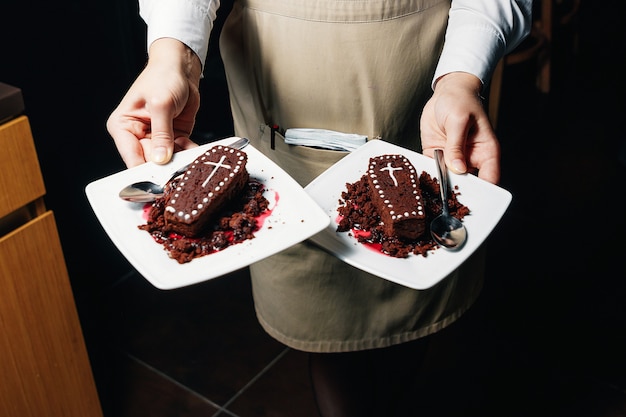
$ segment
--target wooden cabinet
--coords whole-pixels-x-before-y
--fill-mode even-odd
[[[43,199],[45,190],[28,118],[21,116],[0,125],[0,230],[0,417],[99,417],[103,415],[94,381],[57,230],[53,212],[46,209]]]

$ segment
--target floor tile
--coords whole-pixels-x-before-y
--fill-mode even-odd
[[[112,295],[112,331],[116,346],[164,373],[177,382],[186,386],[218,404],[223,405],[241,389],[285,348],[271,338],[259,326],[254,312],[247,269],[226,276],[190,287],[167,291],[162,291],[154,288],[139,276],[134,276],[116,289]]]
[[[268,416],[275,417],[319,417],[313,395],[308,372],[308,357],[306,353],[288,349],[284,355],[265,373],[248,388],[227,408],[241,417],[256,417]]]
[[[188,389],[157,370],[136,359],[120,353],[118,364],[116,368],[115,401],[106,406],[107,415],[119,417],[186,417],[211,416],[217,413],[219,409],[204,398]]]

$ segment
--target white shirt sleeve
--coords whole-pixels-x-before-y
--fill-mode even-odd
[[[511,52],[529,34],[532,20],[532,0],[452,0],[452,5],[450,11],[444,45],[432,83],[433,87],[437,79],[450,72],[466,72],[477,76],[484,84],[488,82],[499,60],[507,53]]]
[[[220,0],[139,0],[139,7],[140,15],[147,25],[147,48],[158,38],[174,38],[184,43],[198,55],[204,68],[208,50],[208,46],[210,35],[216,15],[217,10],[220,4]]]

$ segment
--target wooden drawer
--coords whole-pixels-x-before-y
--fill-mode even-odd
[[[2,294],[0,309],[0,371],[3,381],[0,385],[0,417],[25,417],[58,416],[69,417],[102,416],[96,387],[92,377],[90,364],[75,306],[53,213],[49,211],[0,238],[0,287]]]
[[[45,188],[28,118],[23,115],[0,126],[0,168],[0,219],[21,208],[34,203],[45,194]],[[41,205],[38,210],[41,211]]]

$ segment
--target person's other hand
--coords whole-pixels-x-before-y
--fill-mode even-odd
[[[189,137],[192,131],[200,104],[199,83],[201,72],[201,63],[196,54],[178,40],[163,38],[154,42],[150,47],[148,63],[106,122],[107,129],[114,141],[119,153],[127,167],[137,166],[147,161],[163,164],[169,162],[175,151],[191,148],[197,146]]]
[[[441,77],[436,83],[433,95],[425,106],[421,118],[421,134],[422,150],[424,154],[433,157],[435,148],[443,148],[447,165],[455,173],[477,172],[478,177],[495,184],[499,182],[500,176],[500,146],[481,101],[480,94],[482,84],[478,78],[471,74],[460,72],[454,72]]]

